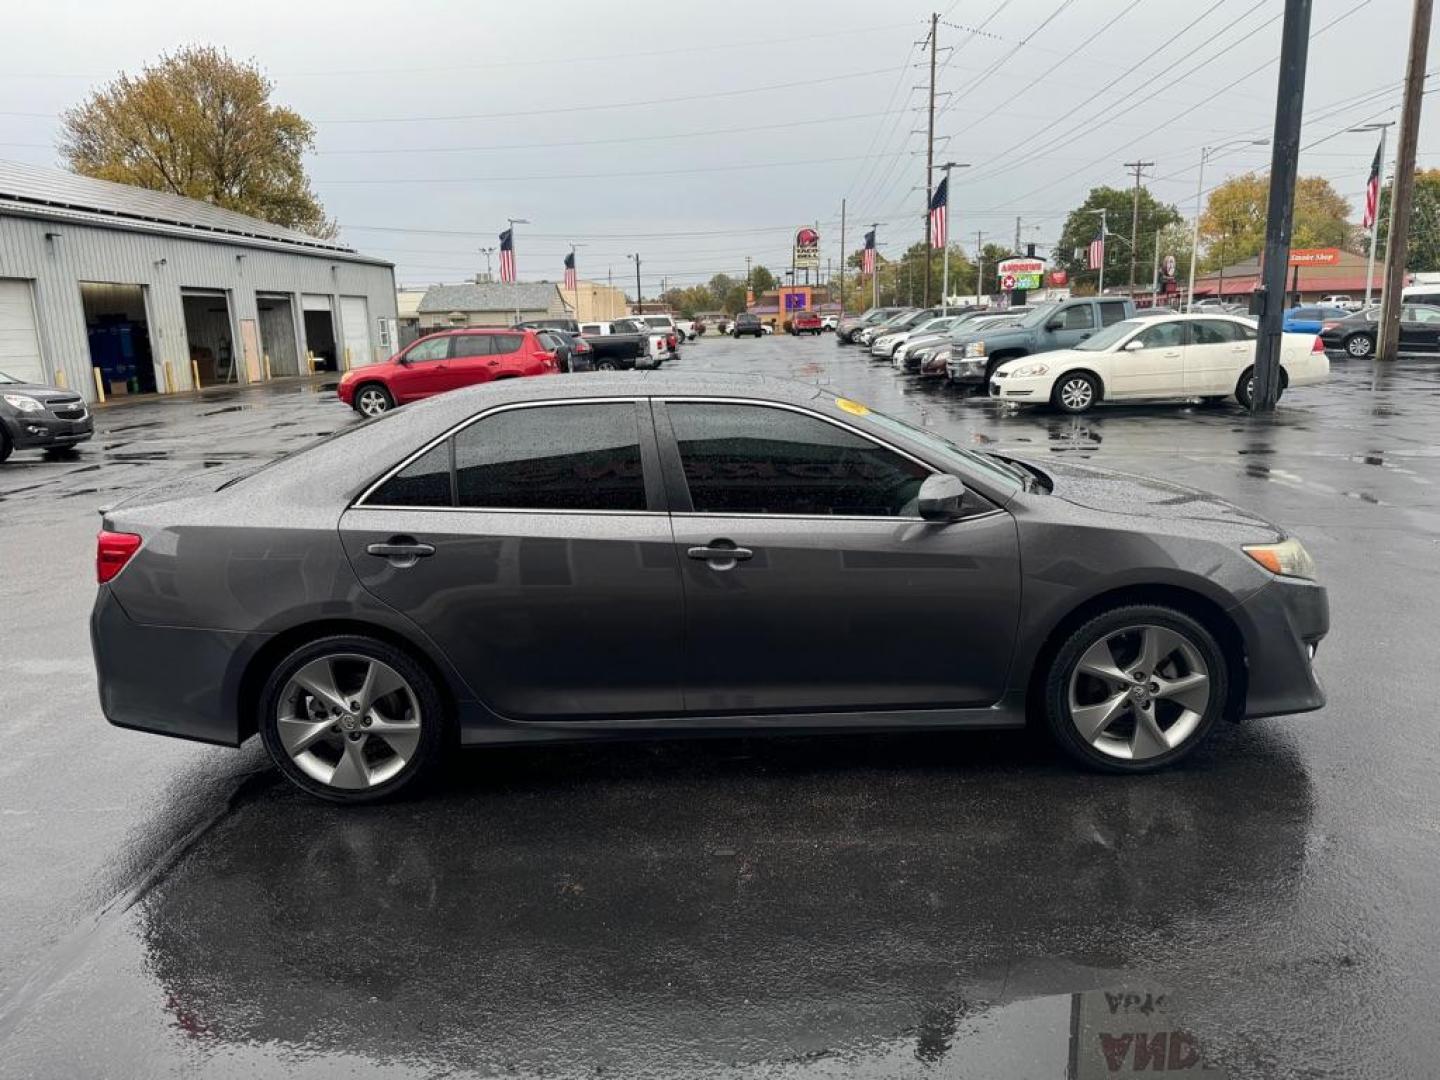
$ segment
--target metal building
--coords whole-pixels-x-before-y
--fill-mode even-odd
[[[199,385],[241,384],[372,363],[390,356],[396,333],[396,295],[392,263],[360,255],[337,241],[322,240],[193,199],[0,161],[0,370],[17,377],[65,385],[87,396],[184,391]]]

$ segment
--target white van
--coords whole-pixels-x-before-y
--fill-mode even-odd
[[[1440,284],[1422,284],[1403,287],[1402,292],[1402,303],[1440,306]]]

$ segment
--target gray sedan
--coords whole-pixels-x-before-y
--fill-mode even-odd
[[[286,459],[220,483],[210,473],[104,512],[92,633],[104,715],[119,726],[234,746],[258,733],[282,773],[306,792],[338,802],[372,801],[418,784],[450,746],[697,734],[1018,727],[1037,718],[1079,762],[1112,772],[1144,772],[1175,763],[1196,749],[1218,721],[1318,709],[1324,700],[1311,660],[1328,627],[1327,597],[1301,544],[1252,514],[1196,490],[1098,469],[975,453],[814,386],[747,377],[656,374],[504,382],[453,392],[356,426]]]

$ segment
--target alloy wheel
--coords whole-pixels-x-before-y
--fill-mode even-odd
[[[1062,382],[1059,391],[1059,398],[1062,405],[1067,409],[1073,411],[1082,411],[1092,404],[1094,396],[1094,389],[1089,379],[1077,376]]]
[[[422,736],[422,717],[415,691],[393,667],[379,660],[355,653],[334,653],[308,662],[291,676],[280,696],[276,724],[280,743],[295,766],[319,784],[352,792],[374,787],[394,779],[415,756]]]
[[[1120,760],[1142,761],[1169,753],[1183,744],[1199,729],[1212,700],[1211,674],[1198,646],[1185,635],[1173,629],[1150,624],[1129,626],[1108,633],[1083,653],[1070,674],[1067,697],[1071,724],[1084,742],[1103,755]]]
[[[361,391],[358,397],[359,411],[366,416],[377,416],[389,410],[390,404],[385,392],[375,387],[367,387]]]
[[[1373,344],[1368,336],[1362,334],[1355,334],[1346,341],[1345,346],[1347,353],[1353,357],[1361,358],[1368,357],[1373,349]]]

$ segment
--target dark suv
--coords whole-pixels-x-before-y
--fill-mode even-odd
[[[68,452],[78,443],[89,440],[93,434],[93,420],[82,398],[74,392],[47,385],[27,382],[0,372],[0,462],[5,461],[15,449],[43,449],[48,455]]]
[[[763,337],[762,325],[758,316],[750,313],[741,313],[736,316],[731,335],[735,337],[750,335],[757,337]]]

